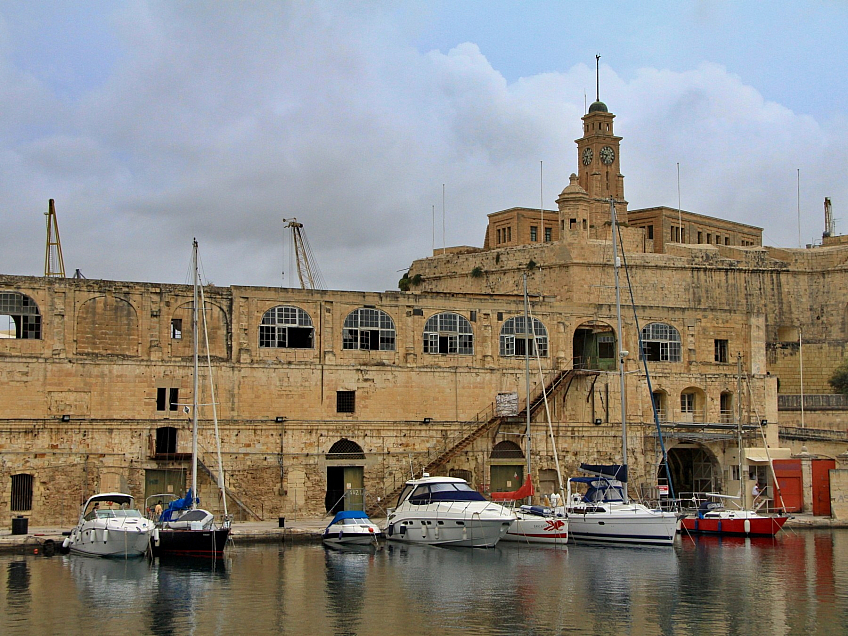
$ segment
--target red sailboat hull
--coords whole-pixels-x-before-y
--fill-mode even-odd
[[[788,518],[784,516],[766,517],[757,517],[749,518],[708,518],[688,517],[681,520],[681,531],[696,534],[732,535],[741,536],[774,536],[783,526]]]

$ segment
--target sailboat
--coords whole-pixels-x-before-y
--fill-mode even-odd
[[[557,544],[565,544],[568,539],[568,520],[562,510],[558,513],[554,508],[525,504],[514,510],[516,518],[510,525],[502,540],[530,543]],[[523,499],[532,497],[534,491],[531,475],[531,452],[530,443],[531,427],[529,365],[530,336],[532,336],[533,346],[539,368],[542,387],[547,413],[547,401],[538,350],[535,341],[535,331],[530,313],[527,289],[527,275],[524,274],[524,320],[525,330],[528,335],[525,348],[526,431],[527,475],[524,483],[518,490],[511,492],[494,492],[490,494],[494,501],[510,502],[514,505]],[[560,496],[562,489],[562,478],[550,421],[550,417],[548,412],[548,426],[554,452],[554,458],[557,468]]]
[[[742,460],[743,456],[741,398],[738,402],[737,420],[738,468],[740,480],[740,495],[736,497],[714,493],[706,493],[708,498],[702,502],[696,514],[681,519],[681,531],[693,534],[701,534],[747,536],[773,536],[778,533],[789,518],[785,514],[769,515],[759,515],[759,505],[754,509],[739,507],[731,509],[725,508],[725,501],[730,500],[742,501],[746,487]],[[741,396],[741,354],[737,359],[737,395]],[[776,475],[773,476],[777,485]],[[768,454],[768,445],[765,450]],[[763,499],[760,505],[765,504]]]
[[[213,410],[218,451],[218,484],[221,491],[224,510],[224,521],[216,526],[213,513],[198,507],[197,486],[198,458],[198,398],[199,394],[198,315],[198,295],[203,302],[203,291],[199,284],[198,263],[198,244],[194,239],[192,263],[194,292],[192,316],[193,332],[193,392],[191,412],[192,416],[192,464],[191,485],[185,497],[172,501],[157,519],[151,542],[151,552],[154,557],[222,557],[230,532],[230,519],[227,513],[217,422],[214,387],[211,374],[211,363],[205,314],[203,323],[209,373],[210,391]]]
[[[568,516],[570,536],[574,542],[586,541],[643,545],[672,545],[676,533],[677,517],[676,513],[650,508],[640,503],[630,501],[627,492],[627,439],[625,377],[623,362],[628,353],[621,349],[622,327],[619,274],[621,262],[618,256],[617,222],[614,199],[610,203],[618,336],[619,342],[618,368],[620,378],[622,442],[622,465],[599,465],[581,464],[580,469],[586,475],[569,478],[565,509]],[[584,495],[572,491],[572,485],[583,484],[588,487]]]

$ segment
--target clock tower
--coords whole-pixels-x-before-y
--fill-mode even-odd
[[[603,202],[603,214],[608,216],[609,199],[614,198],[620,221],[626,221],[626,202],[624,198],[624,178],[620,171],[620,138],[614,134],[613,124],[614,116],[603,102],[598,100],[590,105],[587,114],[583,116],[583,137],[576,140],[579,166],[578,183],[586,192],[596,210],[598,202]]]

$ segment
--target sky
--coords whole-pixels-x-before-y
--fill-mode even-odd
[[[298,287],[286,218],[302,222],[314,260],[329,290],[391,291],[411,263],[445,245],[482,246],[488,214],[515,206],[556,208],[555,200],[577,168],[576,146],[586,105],[596,98],[595,55],[600,54],[600,97],[614,114],[629,210],[664,205],[763,227],[765,245],[792,247],[819,242],[824,228],[823,197],[832,198],[837,233],[848,233],[848,58],[848,2],[607,2],[599,3],[503,1],[349,2],[23,2],[4,0],[0,12],[0,273],[41,276],[44,272],[48,199],[55,200],[66,274],[79,270],[88,278],[171,283],[188,282],[192,237],[198,239],[204,277],[212,284]]]

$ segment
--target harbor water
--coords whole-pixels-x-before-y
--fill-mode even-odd
[[[570,546],[556,548],[501,543],[495,549],[455,549],[387,544],[374,548],[334,550],[315,544],[235,545],[219,563],[161,563],[140,559],[126,561],[76,556],[0,555],[0,634],[308,634],[312,635],[481,634],[848,634],[848,530],[789,531],[773,539],[678,537],[673,548]]]

